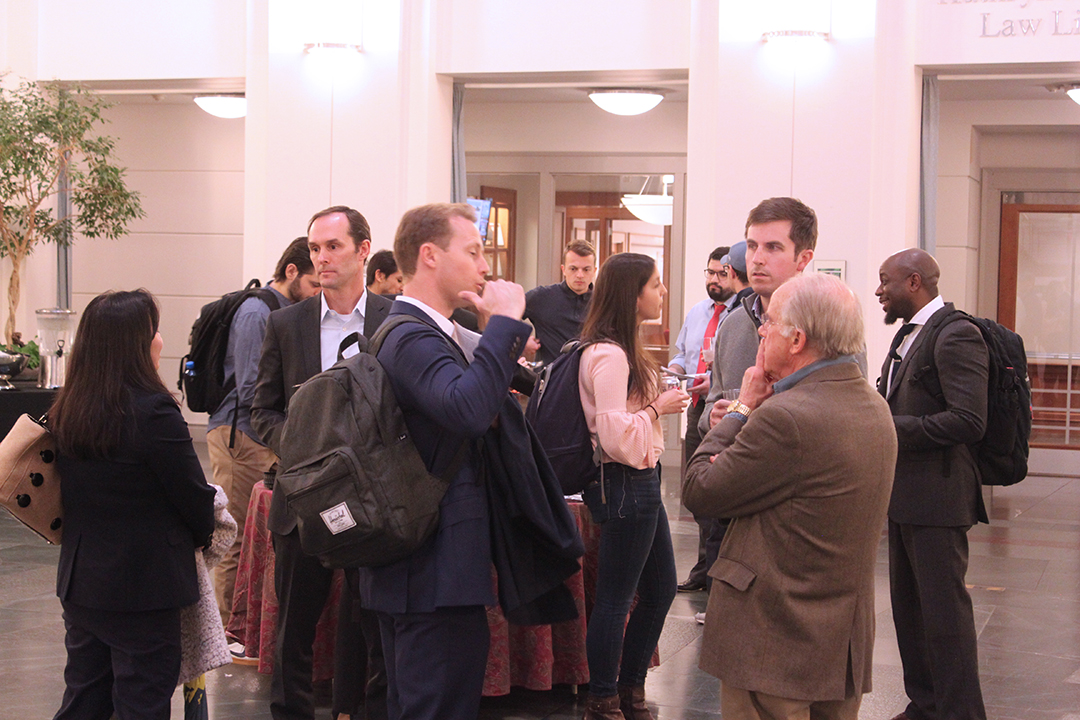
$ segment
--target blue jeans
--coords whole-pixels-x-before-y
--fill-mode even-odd
[[[617,684],[640,686],[644,683],[650,659],[659,639],[668,610],[676,594],[677,576],[668,520],[662,502],[658,467],[639,471],[617,463],[605,463],[604,468],[606,503],[602,502],[600,483],[587,487],[582,496],[595,521],[601,524],[595,603],[589,622],[586,642],[591,695],[608,697],[617,694]],[[627,620],[636,591],[638,602]]]

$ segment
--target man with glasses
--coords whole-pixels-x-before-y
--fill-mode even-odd
[[[683,444],[684,465],[696,450],[702,438],[697,426],[704,407],[709,385],[708,374],[713,354],[713,341],[717,329],[737,303],[732,297],[736,290],[747,288],[745,269],[745,252],[737,253],[736,263],[742,271],[731,267],[730,247],[720,246],[710,253],[707,266],[704,271],[707,298],[692,307],[688,313],[676,342],[677,353],[670,362],[669,368],[679,374],[694,373],[703,377],[688,384],[687,390],[691,393],[691,403],[687,410],[687,429]],[[699,543],[698,558],[687,579],[678,585],[679,592],[694,592],[706,589],[706,541],[713,519],[694,516],[699,528]]]
[[[704,439],[688,464],[682,499],[694,512],[735,518],[711,574],[715,578],[700,653],[700,668],[721,680],[720,708],[724,720],[760,720],[764,718],[856,719],[863,694],[871,689],[875,619],[874,595],[877,549],[889,502],[898,444],[888,406],[863,378],[856,359],[864,346],[864,325],[860,304],[850,289],[834,276],[812,273],[780,284],[762,317],[761,340],[752,369],[743,376],[739,397]]]

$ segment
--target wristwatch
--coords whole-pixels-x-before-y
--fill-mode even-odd
[[[748,418],[752,411],[750,407],[736,399],[728,405],[727,412],[730,413],[736,413]]]

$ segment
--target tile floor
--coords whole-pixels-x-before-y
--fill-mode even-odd
[[[971,557],[969,575],[979,628],[980,669],[989,720],[1080,720],[1080,478],[1030,477],[1015,487],[995,490],[991,503],[992,524],[980,526],[970,532]],[[53,716],[63,691],[64,648],[60,605],[54,594],[56,552],[6,514],[0,512],[0,720],[26,720]],[[650,673],[646,694],[659,720],[701,720],[719,718],[719,682],[696,668],[702,634],[692,615],[705,607],[705,593],[680,594],[672,607],[661,643],[661,665]],[[886,549],[883,540],[878,552],[877,583],[878,633],[874,656],[874,692],[863,698],[862,720],[887,720],[905,707],[901,673],[889,607]],[[236,720],[268,720],[269,680],[250,667],[230,666],[208,675],[210,718]],[[550,692],[515,691],[505,697],[484,700],[482,719],[519,718],[531,720],[580,718],[583,707],[564,686]],[[696,555],[696,524],[679,504],[677,471],[667,471],[666,500],[682,578]],[[174,717],[183,717],[179,692],[174,699]],[[316,717],[325,720],[330,712],[322,707]]]

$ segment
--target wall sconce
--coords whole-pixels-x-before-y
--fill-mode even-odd
[[[663,99],[662,92],[654,89],[632,88],[615,88],[613,89],[597,89],[589,91],[589,98],[600,108],[610,113],[625,116],[639,115],[656,107]]]
[[[305,43],[304,48],[304,52],[310,54],[315,53],[353,51],[359,53],[363,52],[362,45],[345,43],[321,42],[323,43]]]
[[[666,194],[668,187],[674,180],[674,175],[663,175],[662,179],[663,187],[662,195],[649,195],[643,194],[649,181],[648,177],[642,188],[642,193],[623,195],[621,199],[622,205],[641,221],[656,225],[670,226],[673,221],[673,197]]]
[[[826,41],[830,41],[830,34],[824,31],[808,30],[778,30],[774,31],[767,31],[762,34],[762,41],[765,42],[785,38],[818,38]]]
[[[195,96],[194,101],[204,111],[216,117],[228,119],[241,118],[246,116],[247,107],[246,98],[242,95],[208,95],[206,96]]]

